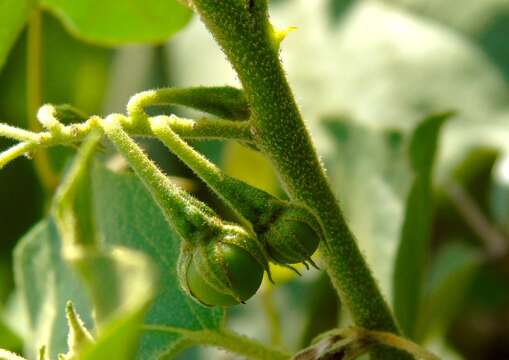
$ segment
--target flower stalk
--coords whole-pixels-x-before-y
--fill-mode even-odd
[[[345,220],[328,182],[314,146],[302,118],[280,63],[278,51],[271,40],[273,31],[268,19],[267,0],[244,1],[234,0],[217,1],[213,0],[193,0],[194,7],[207,27],[221,47],[237,73],[244,89],[251,111],[250,121],[257,144],[263,153],[271,160],[291,198],[303,202],[321,219],[327,246],[322,246],[322,252],[327,271],[342,301],[349,309],[356,324],[369,329],[398,333],[398,327],[367,265]],[[381,349],[372,353],[372,359],[395,359],[408,357],[400,352],[390,349]]]

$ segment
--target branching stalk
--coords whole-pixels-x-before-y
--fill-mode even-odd
[[[27,44],[27,106],[28,126],[31,131],[38,131],[41,129],[36,119],[36,114],[39,107],[42,103],[42,15],[40,10],[36,8],[30,17],[28,25]],[[50,193],[56,188],[59,182],[59,176],[54,171],[51,166],[48,155],[44,150],[34,155],[34,164],[36,172],[44,188]]]
[[[213,346],[238,354],[243,355],[250,359],[257,360],[286,360],[290,358],[290,355],[281,351],[281,350],[265,346],[259,342],[254,340],[227,330],[218,331],[206,330],[195,331],[167,326],[149,325],[144,325],[142,330],[149,331],[155,331],[175,333],[179,334],[186,338],[189,344],[196,344]]]
[[[330,187],[281,66],[277,49],[273,44],[274,33],[268,19],[266,0],[243,1],[237,0],[193,0],[193,4],[200,16],[223,50],[236,71],[243,86],[251,111],[251,122],[257,143],[262,150],[274,164],[288,193],[292,198],[303,202],[321,218],[327,246],[322,246],[322,252],[326,267],[331,279],[343,302],[349,309],[356,324],[369,329],[388,331],[397,333],[398,329],[391,313],[345,221],[336,199]],[[409,358],[400,352],[390,349],[384,349],[371,354],[373,359],[388,359]]]
[[[0,169],[19,156],[28,155],[42,148],[58,145],[72,145],[79,144],[91,131],[97,124],[89,120],[83,123],[72,124],[62,127],[55,123],[51,131],[46,131],[37,133],[0,123],[0,136],[20,141],[23,141],[0,154]],[[184,119],[173,116],[158,116],[156,120],[166,122],[178,135],[184,138],[200,140],[217,139],[228,139],[237,140],[247,143],[254,142],[247,122],[233,122],[229,120],[203,118],[199,120]],[[154,136],[150,127],[133,122],[131,118],[119,115],[119,121],[125,131],[132,136]],[[44,105],[39,112],[40,121],[51,127],[52,122],[47,117],[47,111],[41,111],[50,105]],[[148,118],[148,125],[156,118]]]

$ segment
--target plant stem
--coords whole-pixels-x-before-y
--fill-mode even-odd
[[[42,132],[38,133],[28,131],[5,124],[0,124],[0,137],[4,137],[13,139],[23,141],[0,154],[0,169],[8,163],[18,157],[45,147],[60,145],[73,145],[81,142],[90,132],[93,129],[92,122],[88,121],[84,123],[71,124],[60,129],[58,133],[52,132]],[[252,143],[252,136],[247,122],[233,122],[229,120],[215,119],[207,119],[193,120],[180,118],[173,116],[157,116],[158,121],[163,120],[168,123],[172,130],[184,138],[189,138],[198,140],[219,139],[231,139],[241,141],[247,143]],[[154,136],[149,127],[144,127],[135,126],[130,118],[119,115],[121,124],[125,131],[134,136]],[[149,125],[155,118],[148,118]]]
[[[254,360],[286,360],[290,358],[290,355],[279,350],[264,345],[257,341],[227,330],[216,331],[208,330],[203,330],[195,331],[167,326],[149,325],[144,325],[142,330],[151,331],[157,331],[175,333],[180,334],[193,344],[208,345],[216,347],[238,354],[243,355]]]
[[[34,142],[38,140],[38,134],[34,132],[29,131],[2,123],[0,123],[0,136],[8,138],[19,141],[30,141]]]
[[[347,225],[326,177],[292,94],[279,60],[278,53],[271,40],[272,28],[268,21],[267,4],[265,0],[242,1],[238,0],[193,0],[194,5],[202,19],[221,47],[236,71],[243,86],[251,111],[251,120],[254,136],[260,148],[274,164],[290,196],[305,203],[321,220],[326,240],[322,247],[322,252],[326,268],[342,301],[349,309],[356,324],[366,328],[398,333],[398,329],[390,311],[374,280],[350,230]],[[386,359],[409,358],[400,352],[387,349],[372,354],[372,359]]]
[[[42,39],[42,18],[40,10],[37,7],[31,14],[28,25],[27,46],[27,108],[28,126],[30,130],[35,131],[42,130],[36,118],[37,111],[42,102]],[[59,177],[54,172],[51,167],[48,155],[45,151],[41,151],[34,155],[34,166],[37,174],[43,187],[48,193],[52,193],[59,183]]]
[[[413,354],[418,358],[424,360],[440,360],[437,356],[429,352],[421,347],[417,344],[409,340],[395,335],[390,333],[377,331],[368,331],[364,330],[364,335],[373,340],[377,342],[385,344],[389,346],[395,347]]]
[[[115,146],[120,153],[124,156],[134,171],[143,183],[163,212],[167,220],[184,241],[193,241],[197,233],[201,234],[206,233],[213,228],[216,229],[218,225],[216,224],[215,219],[204,212],[201,207],[196,206],[197,201],[184,191],[178,188],[171,181],[144,152],[135,141],[130,138],[120,125],[121,115],[110,115],[104,120],[99,121],[100,125],[108,138]]]
[[[277,309],[274,302],[274,287],[270,283],[265,290],[260,294],[261,298],[262,307],[265,313],[267,321],[269,326],[270,336],[270,343],[275,346],[281,346],[282,342],[281,320]]]
[[[491,223],[468,193],[464,189],[461,184],[452,181],[445,185],[445,190],[461,215],[463,216],[468,224],[484,243],[486,251],[491,258],[498,259],[504,256],[508,251],[507,241],[503,234]]]

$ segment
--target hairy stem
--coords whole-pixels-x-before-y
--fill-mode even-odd
[[[120,153],[126,158],[131,167],[141,180],[163,212],[166,218],[182,239],[192,241],[193,235],[201,232],[205,232],[216,225],[213,218],[207,214],[203,212],[201,207],[196,206],[196,200],[184,191],[176,187],[171,181],[144,152],[135,141],[130,138],[120,125],[121,115],[110,115],[106,119],[99,122],[106,135],[115,146]]]
[[[19,141],[27,141],[38,142],[38,134],[31,131],[29,131],[2,123],[0,123],[0,136],[8,138]]]
[[[37,121],[36,116],[37,111],[42,102],[42,16],[39,9],[35,9],[30,17],[28,25],[27,46],[27,106],[28,126],[30,130],[35,131],[42,130]],[[59,182],[59,176],[52,170],[48,155],[45,151],[41,151],[34,155],[34,166],[41,183],[46,190],[50,193],[56,188]]]
[[[247,120],[250,115],[249,108],[242,91],[238,89],[230,87],[192,87],[190,88],[165,88],[161,89],[144,91],[133,96],[129,101],[127,107],[128,115],[134,118],[146,116],[144,112],[144,107],[158,105],[181,105],[199,110],[224,118],[232,120]]]
[[[0,359],[11,360],[26,360],[26,359],[16,354],[6,350],[2,349],[0,349]]]
[[[80,143],[90,132],[94,126],[93,122],[87,120],[86,122],[73,124],[60,128],[56,131],[47,131],[38,133],[25,130],[4,124],[0,124],[0,136],[16,140],[23,141],[0,154],[0,169],[8,163],[18,157],[35,151],[41,148],[58,145],[72,145]],[[219,119],[207,119],[193,120],[169,116],[157,116],[158,121],[165,121],[175,133],[184,138],[200,140],[217,139],[227,139],[238,140],[247,143],[252,143],[252,136],[247,122],[235,122]],[[119,115],[119,121],[125,131],[133,136],[154,136],[149,126],[137,126],[130,118]],[[155,118],[148,118],[149,125]],[[39,115],[45,115],[43,111],[39,111]],[[43,117],[42,122],[47,123]]]
[[[278,172],[290,196],[305,203],[321,220],[326,239],[322,251],[328,273],[343,302],[349,309],[356,324],[369,329],[389,331],[397,333],[398,329],[391,313],[357,246],[356,242],[344,219],[335,197],[329,185],[280,63],[277,50],[273,45],[273,31],[268,19],[266,0],[241,1],[237,0],[193,0],[194,5],[202,19],[220,45],[239,76],[251,109],[251,121],[255,138],[262,151],[270,158]],[[374,353],[372,358],[383,359],[407,358],[401,353],[388,348]]]
[[[188,340],[190,344],[196,344],[213,346],[238,354],[243,355],[250,359],[257,360],[286,360],[290,358],[290,355],[279,350],[264,345],[259,342],[254,340],[227,330],[217,331],[205,330],[195,331],[167,326],[149,325],[144,325],[143,328],[146,331],[157,331],[175,333],[180,334]]]

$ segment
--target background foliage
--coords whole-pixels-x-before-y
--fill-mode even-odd
[[[436,351],[446,359],[488,359],[509,357],[509,165],[507,153],[509,146],[509,3],[503,0],[469,1],[381,0],[272,0],[271,12],[275,25],[299,27],[283,42],[281,58],[334,187],[360,245],[388,301],[398,305],[395,311],[407,335]],[[43,7],[43,102],[69,103],[90,113],[120,112],[129,96],[148,87],[238,84],[234,73],[201,23],[179,1],[108,2],[108,8],[98,11],[91,1],[5,1],[0,4],[0,121],[26,127],[26,22],[32,9]],[[0,222],[2,230],[0,264],[0,347],[24,352],[32,359],[40,345],[47,342],[51,356],[66,351],[65,301],[72,299],[87,325],[91,326],[90,302],[84,285],[60,256],[60,241],[51,218],[47,216],[48,196],[39,185],[30,161],[20,160],[0,171]],[[160,276],[159,291],[145,315],[145,323],[171,325],[191,330],[218,329],[223,320],[223,312],[201,308],[183,295],[176,285],[175,265],[178,247],[159,210],[123,163],[106,147],[94,168],[92,185],[98,224],[107,245],[125,246],[151,257]],[[267,287],[247,305],[228,310],[227,324],[253,337],[280,343],[292,351],[304,346],[319,332],[350,321],[347,313],[336,301],[327,279],[312,270],[299,280],[281,272],[280,285],[273,289]],[[237,144],[201,143],[196,147],[231,174],[278,195],[282,193],[268,163],[260,155]],[[185,167],[155,142],[141,141],[165,170],[229,218],[233,216]],[[179,334],[148,333],[141,337],[137,351],[138,358],[150,358],[185,344]],[[51,150],[52,168],[62,174],[74,150]],[[270,320],[259,313],[272,307],[278,312],[282,330],[266,331]],[[208,356],[191,349],[179,356],[186,359]],[[438,113],[455,111],[444,124]],[[404,277],[411,272],[422,279],[422,283]],[[1,139],[2,148],[11,143]]]

